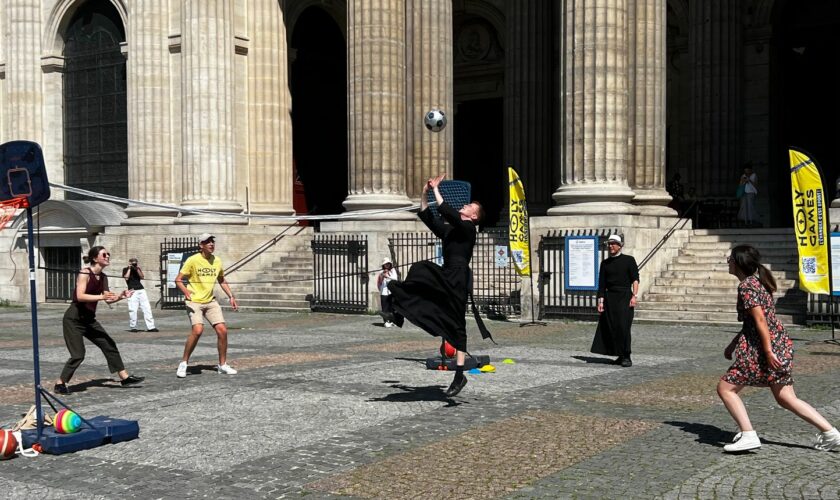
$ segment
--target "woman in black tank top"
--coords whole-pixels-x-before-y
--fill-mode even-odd
[[[63,317],[63,329],[64,337],[70,356],[53,390],[60,394],[69,394],[70,390],[66,385],[85,358],[85,350],[84,339],[86,338],[100,348],[107,361],[111,373],[117,373],[123,386],[141,383],[145,378],[129,375],[125,368],[120,354],[114,341],[95,318],[97,305],[100,300],[110,304],[131,296],[132,291],[126,290],[117,295],[109,290],[107,277],[102,270],[110,264],[110,254],[103,246],[94,246],[85,258],[86,266],[78,274],[71,304]]]

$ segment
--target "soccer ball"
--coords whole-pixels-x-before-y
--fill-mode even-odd
[[[444,129],[447,123],[447,119],[445,113],[441,110],[437,108],[433,108],[427,112],[424,117],[424,124],[427,129],[433,132],[439,132]]]

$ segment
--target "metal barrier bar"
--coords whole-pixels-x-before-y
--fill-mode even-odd
[[[368,308],[367,300],[369,279],[368,272],[368,244],[367,237],[362,235],[329,235],[319,234],[312,240],[314,277],[313,296],[311,306],[313,311],[352,313],[365,313]]]

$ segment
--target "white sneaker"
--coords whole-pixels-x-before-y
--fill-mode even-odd
[[[230,375],[237,374],[238,372],[227,364],[219,365],[217,365],[217,372],[220,374],[226,374]]]
[[[826,451],[830,451],[840,447],[840,431],[833,427],[831,430],[823,433],[817,433],[814,446],[815,449]]]
[[[732,443],[724,446],[724,451],[729,453],[740,452],[761,448],[761,443],[757,435],[756,431],[752,431],[742,431],[739,439]]]
[[[386,321],[384,325],[386,328],[390,328],[394,326],[394,323],[387,321]]]
[[[179,378],[185,378],[187,375],[187,370],[188,364],[189,363],[181,361],[179,365],[176,372],[176,376]]]

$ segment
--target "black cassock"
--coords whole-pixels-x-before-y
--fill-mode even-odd
[[[441,336],[460,351],[466,351],[467,344],[465,315],[468,297],[472,292],[472,275],[469,265],[476,240],[476,225],[471,221],[461,220],[459,213],[446,202],[438,206],[438,211],[448,224],[433,215],[428,208],[417,215],[442,240],[443,268],[428,260],[412,264],[404,282],[391,281],[388,286],[392,294],[393,307],[396,312],[394,322],[401,327],[403,317],[433,336]],[[483,323],[474,304],[471,299],[472,310],[483,338],[491,337]]]
[[[635,259],[631,256],[622,254],[617,256],[605,259],[600,265],[598,297],[604,297],[604,312],[600,314],[599,322],[590,352],[599,354],[629,358],[631,353],[631,327],[634,315],[634,309],[629,306],[632,295],[632,285],[634,281],[639,281],[639,272]]]

